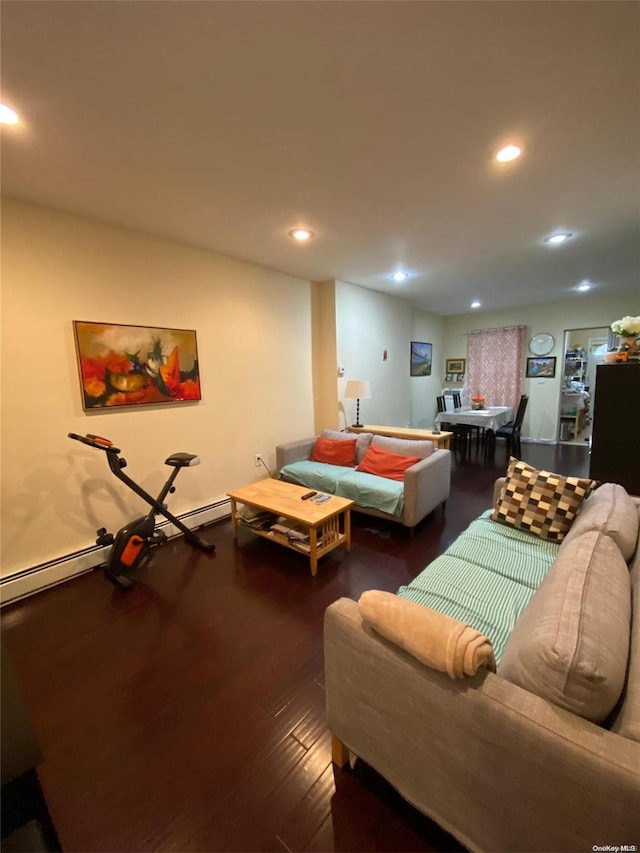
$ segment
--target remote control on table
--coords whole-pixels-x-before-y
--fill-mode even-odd
[[[303,500],[307,500],[317,495],[317,491],[311,491],[307,493],[301,496],[302,501]]]
[[[314,499],[314,502],[318,504],[326,501],[330,499],[331,495],[327,494],[320,494],[319,496]]]

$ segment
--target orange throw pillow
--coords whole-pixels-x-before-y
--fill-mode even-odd
[[[404,476],[406,469],[421,461],[421,457],[406,456],[381,449],[376,446],[370,445],[356,470],[400,481],[404,481]]]
[[[328,439],[320,437],[316,440],[310,461],[314,461],[343,466],[354,466],[355,462],[355,454],[357,438],[351,439]]]

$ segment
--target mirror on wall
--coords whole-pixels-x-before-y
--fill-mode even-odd
[[[604,355],[608,349],[609,331],[608,327],[565,330],[563,359],[561,364],[562,376],[560,396],[559,441],[563,443],[590,444],[593,403],[596,379],[596,365],[604,362]]]

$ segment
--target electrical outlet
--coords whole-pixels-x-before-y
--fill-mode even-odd
[[[260,467],[264,460],[263,461],[263,456],[260,452],[255,454],[255,459],[254,463],[255,467]]]

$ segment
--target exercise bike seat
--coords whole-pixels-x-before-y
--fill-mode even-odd
[[[200,458],[196,455],[183,452],[179,452],[171,455],[165,460],[165,464],[169,466],[179,468],[181,467],[192,466],[200,464]]]

